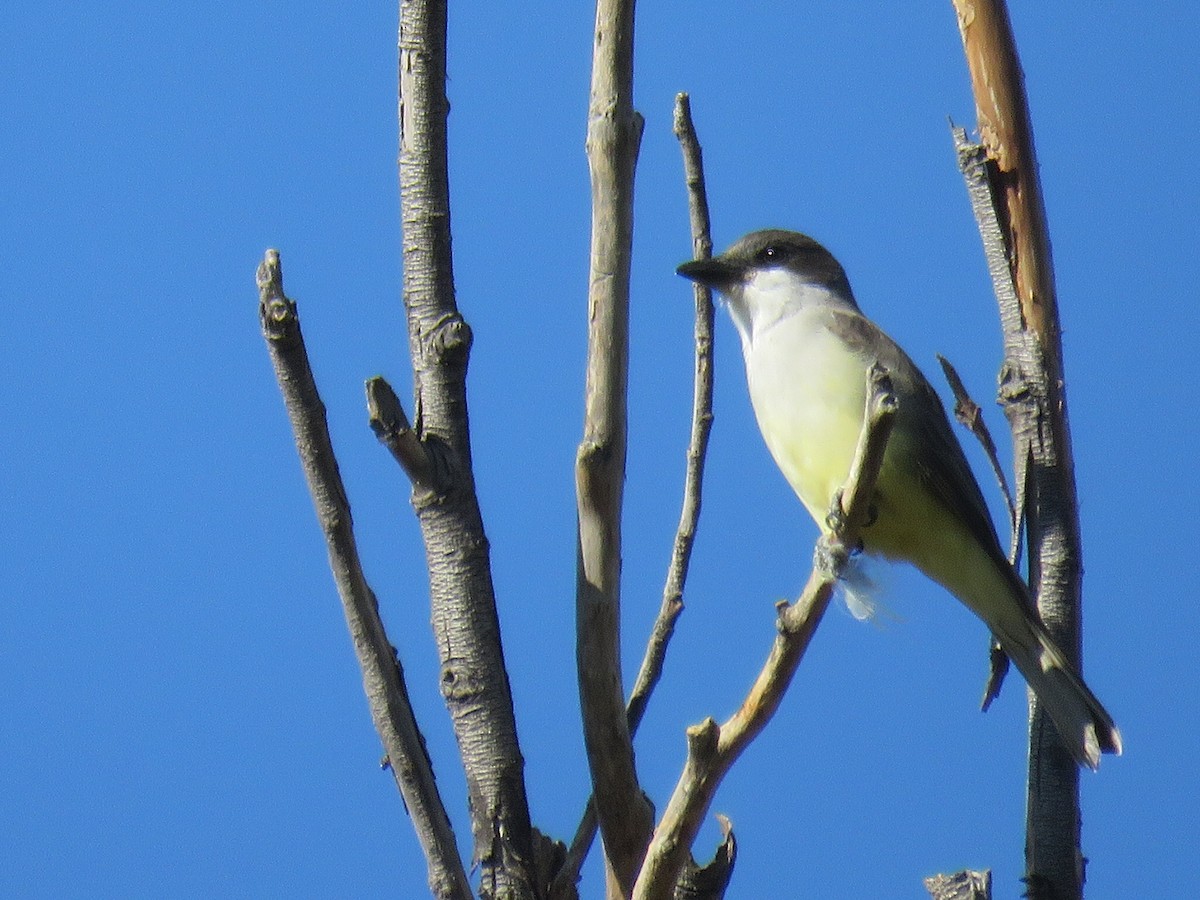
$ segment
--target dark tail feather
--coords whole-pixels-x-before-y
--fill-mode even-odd
[[[1046,709],[1069,750],[1078,762],[1094,770],[1098,768],[1101,753],[1121,754],[1122,744],[1120,733],[1112,718],[1055,645],[1041,624],[1032,619],[1027,619],[1026,634],[1016,635],[997,632],[997,639]]]

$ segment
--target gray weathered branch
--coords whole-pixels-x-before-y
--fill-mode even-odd
[[[651,633],[642,663],[627,705],[627,717],[631,734],[636,733],[651,695],[661,675],[667,649],[677,619],[683,608],[682,595],[700,513],[704,464],[712,421],[714,310],[710,289],[697,283],[694,287],[696,312],[695,327],[695,360],[692,427],[687,454],[683,506],[668,570],[662,603]],[[680,93],[675,99],[674,131],[681,144],[692,225],[693,259],[710,256],[712,246],[700,148],[691,117],[687,94]],[[567,856],[567,860],[550,893],[551,900],[555,900],[566,886],[574,884],[594,838],[597,825],[594,798],[590,798]]]
[[[643,124],[632,103],[634,0],[598,0],[586,147],[592,183],[592,223],[588,309],[589,329],[584,436],[577,453],[576,486],[578,503],[577,614],[577,660],[584,735],[597,811],[607,861],[610,896],[628,896],[649,836],[652,819],[637,778],[621,679],[619,623],[620,619],[621,517],[627,441],[628,314],[634,172]]]
[[[284,295],[278,251],[269,250],[258,270],[257,280],[260,294],[260,320],[293,429],[302,465],[328,547],[329,558],[360,668],[373,722],[382,740],[389,765],[408,810],[426,858],[429,884],[434,897],[444,900],[468,900],[472,893],[407,693],[402,669],[379,616],[376,598],[367,583],[357,551],[350,510],[329,435],[325,413],[308,360],[295,304]]]
[[[959,153],[965,176],[986,182],[993,212],[979,222],[1000,305],[1006,357],[1001,376],[1001,399],[1013,433],[1016,481],[1028,537],[1030,580],[1042,619],[1057,644],[1077,668],[1081,661],[1081,545],[1051,248],[1022,73],[1006,5],[1002,0],[954,0],[974,94],[983,158],[960,142]],[[1030,746],[1027,805],[1026,878],[1031,897],[1052,896],[1066,900],[1082,897],[1083,876],[1078,768],[1036,697],[1031,697]]]
[[[956,420],[971,432],[985,453],[1006,505],[1009,517],[1010,535],[1009,561],[1015,566],[1020,556],[1020,521],[1015,503],[996,446],[978,403],[971,397],[954,365],[945,357],[938,355],[938,359],[955,399],[953,412]]]
[[[687,452],[683,503],[660,608],[629,702],[630,726],[636,731],[650,696],[661,675],[667,649],[677,619],[683,608],[683,591],[700,515],[704,466],[712,423],[714,312],[711,289],[696,282],[693,287],[695,305],[695,354],[691,435]],[[709,215],[700,146],[693,123],[688,95],[680,92],[675,99],[674,132],[681,145],[691,224],[693,259],[711,257],[712,246]]]
[[[414,436],[428,446],[438,445],[447,478],[438,491],[414,490],[413,501],[425,543],[429,573],[433,627],[441,664],[441,689],[449,710],[465,772],[474,843],[483,897],[537,897],[533,840],[509,682],[504,664],[487,541],[475,491],[467,416],[466,373],[472,333],[456,307],[452,268],[446,122],[449,110],[446,94],[446,0],[402,0],[400,7],[399,56],[400,181],[404,274],[404,295],[415,384]]]

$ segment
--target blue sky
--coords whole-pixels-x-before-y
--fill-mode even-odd
[[[187,4],[10,4],[1,52],[0,385],[6,610],[0,666],[0,895],[34,897],[423,896],[424,865],[374,735],[313,513],[258,327],[253,272],[266,247],[278,247],[327,407],[370,581],[381,600],[454,820],[466,835],[464,789],[436,679],[422,550],[403,477],[366,426],[361,382],[378,372],[410,392],[399,288],[394,9],[305,3]],[[1195,447],[1196,252],[1200,180],[1191,157],[1200,107],[1194,61],[1200,18],[1193,3],[1097,4],[1087,12],[1019,1],[1013,11],[1031,102],[1055,251],[1084,535],[1087,678],[1121,725],[1128,751],[1082,779],[1090,898],[1169,895],[1192,860],[1200,728],[1188,706],[1197,690],[1196,474],[1184,449]],[[627,671],[632,675],[660,595],[680,500],[691,382],[691,290],[672,270],[691,254],[678,149],[670,129],[673,94],[687,89],[704,146],[717,245],[759,226],[797,227],[823,240],[846,265],[860,302],[933,377],[935,352],[952,358],[1003,440],[1003,418],[991,403],[1000,348],[993,301],[946,123],[974,124],[954,13],[944,4],[644,4],[639,13],[635,93],[647,125],[637,180],[624,594]],[[568,839],[588,793],[573,674],[574,450],[581,432],[589,189],[583,148],[592,21],[588,3],[457,4],[450,23],[451,172],[458,303],[476,333],[469,380],[473,441],[535,822]],[[1025,699],[1016,676],[986,717],[975,710],[986,667],[986,631],[962,607],[911,571],[888,574],[890,620],[875,628],[832,608],[777,718],[726,780],[713,808],[732,818],[742,850],[730,897],[795,896],[922,897],[921,877],[966,866],[994,868],[998,897],[1019,895],[1023,841]],[[718,321],[716,419],[687,610],[636,748],[645,789],[664,805],[683,759],[686,724],[731,712],[762,661],[772,635],[773,603],[803,585],[815,529],[771,463],[751,419],[733,327]],[[584,895],[601,895],[594,865]]]

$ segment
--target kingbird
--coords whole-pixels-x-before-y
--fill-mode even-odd
[[[842,266],[820,243],[805,235],[785,230],[762,230],[746,235],[718,257],[684,263],[676,271],[723,294],[741,339],[751,401],[763,438],[779,468],[823,532],[835,494],[847,479],[864,417],[867,370],[876,362],[888,369],[899,407],[861,539],[865,553],[910,563],[947,589],[983,620],[1046,708],[1065,743],[1080,764],[1096,769],[1102,752],[1121,754],[1121,738],[1115,723],[1050,636],[1038,617],[1027,587],[1005,556],[983,497],[936,392],[906,353],[859,309]]]

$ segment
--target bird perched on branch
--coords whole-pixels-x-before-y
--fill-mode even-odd
[[[751,400],[763,438],[787,480],[823,531],[832,500],[847,478],[863,422],[867,371],[876,361],[888,370],[900,406],[873,496],[871,516],[861,533],[864,552],[911,563],[952,593],[983,620],[1044,705],[1069,750],[1080,764],[1096,769],[1102,752],[1121,753],[1121,737],[1115,723],[1041,624],[1024,582],[1006,559],[981,492],[934,389],[903,350],[859,310],[842,266],[819,242],[791,231],[763,230],[746,235],[718,257],[681,264],[678,273],[724,294],[742,343]]]

